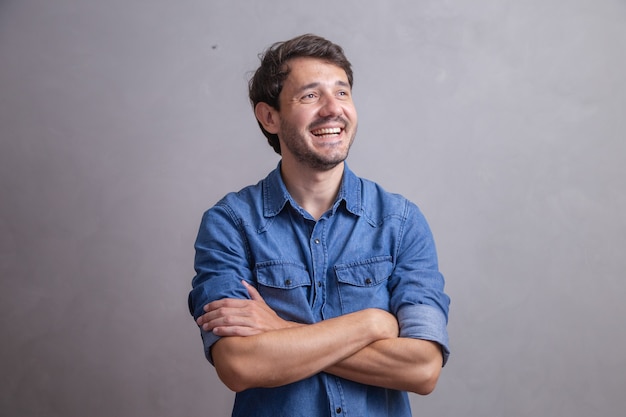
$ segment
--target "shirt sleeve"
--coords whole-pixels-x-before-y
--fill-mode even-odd
[[[450,354],[447,327],[450,298],[444,293],[444,277],[439,271],[437,256],[433,236],[425,218],[416,205],[407,201],[405,219],[397,253],[396,265],[391,278],[391,308],[399,321],[401,337],[415,338],[437,342],[441,346],[445,365]]]
[[[225,205],[218,204],[204,213],[195,244],[195,255],[194,266],[196,274],[192,281],[192,289],[188,297],[189,310],[195,320],[204,313],[203,308],[207,303],[224,298],[237,298],[242,299],[249,298],[247,292],[240,281],[244,280],[251,281],[251,273],[246,255],[246,242],[239,223],[231,210]],[[210,332],[206,332],[200,329],[206,358],[213,364],[209,349],[220,337]]]

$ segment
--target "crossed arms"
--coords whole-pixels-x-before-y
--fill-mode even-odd
[[[205,313],[197,319],[197,323],[204,331],[211,331],[221,337],[212,347],[211,353],[219,378],[232,390],[237,392],[256,387],[274,387],[288,384],[324,372],[360,383],[413,392],[424,395],[429,393],[435,388],[442,366],[442,353],[439,344],[426,340],[398,337],[398,322],[393,315],[383,310],[370,308],[312,324],[301,324],[283,320],[267,305],[255,288],[243,281],[251,299],[223,299],[211,302],[204,307]]]

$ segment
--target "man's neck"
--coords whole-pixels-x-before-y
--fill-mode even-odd
[[[344,162],[329,170],[322,171],[296,165],[292,165],[283,160],[281,167],[281,174],[284,182],[290,194],[299,205],[317,220],[328,210],[332,207],[340,188],[344,169]]]

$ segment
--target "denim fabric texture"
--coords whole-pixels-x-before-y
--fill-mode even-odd
[[[203,314],[203,305],[224,298],[249,298],[241,279],[256,287],[267,303],[283,319],[303,323],[313,323],[370,307],[383,309],[395,315],[400,323],[400,337],[433,340],[441,345],[445,363],[449,354],[447,327],[449,298],[444,292],[444,279],[439,270],[434,241],[428,224],[417,206],[400,195],[389,193],[373,182],[357,177],[346,164],[340,190],[332,208],[316,221],[293,200],[282,181],[279,166],[257,184],[227,195],[213,207],[204,213],[196,242],[195,271],[189,301],[190,312],[196,318]],[[407,393],[353,382],[323,372],[306,379],[283,387],[250,389],[236,395],[233,416],[384,416],[395,417],[412,416]],[[211,362],[210,347],[220,338],[212,333],[201,331],[206,356]]]

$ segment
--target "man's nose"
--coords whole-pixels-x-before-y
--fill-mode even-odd
[[[341,115],[343,110],[340,101],[336,97],[332,96],[327,96],[323,98],[322,105],[320,109],[320,116],[325,117],[335,117]]]

